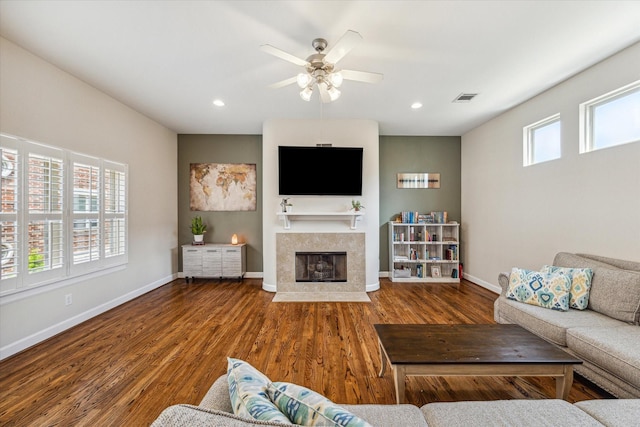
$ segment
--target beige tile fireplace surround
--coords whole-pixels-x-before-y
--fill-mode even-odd
[[[356,301],[369,302],[370,300],[366,293],[366,276],[365,233],[322,233],[307,232],[303,233],[276,233],[277,285],[277,292],[273,302],[300,301]],[[295,282],[295,252],[337,252],[335,251],[346,252],[347,256],[347,282]]]

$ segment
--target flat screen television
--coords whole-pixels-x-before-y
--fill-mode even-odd
[[[279,170],[279,195],[314,195],[337,196],[362,196],[363,147],[327,147],[305,146],[278,146]]]

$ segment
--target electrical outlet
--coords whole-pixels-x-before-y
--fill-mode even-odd
[[[72,304],[72,294],[68,294],[66,295],[65,296],[65,305],[67,305],[67,306]]]

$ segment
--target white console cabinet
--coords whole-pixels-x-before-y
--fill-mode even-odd
[[[228,278],[233,277],[242,278],[246,272],[246,244],[215,244],[209,243],[204,245],[196,245],[188,244],[182,246],[183,272],[186,279],[197,277]]]

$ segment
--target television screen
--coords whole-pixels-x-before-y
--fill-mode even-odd
[[[279,146],[279,195],[319,195],[342,196],[358,196],[362,194],[363,147],[325,147],[303,146]]]

